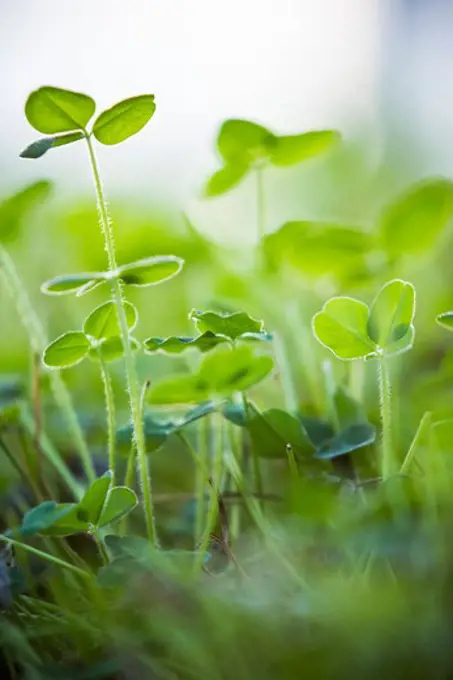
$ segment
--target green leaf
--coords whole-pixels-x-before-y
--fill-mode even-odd
[[[113,336],[106,339],[97,344],[91,346],[88,353],[90,358],[95,361],[99,361],[99,353],[101,354],[103,361],[107,362],[107,363],[115,361],[124,356],[124,350],[122,338],[118,336]],[[130,336],[129,341],[133,351],[137,351],[140,347],[139,342],[134,338]]]
[[[120,329],[117,314],[116,304],[112,301],[108,301],[94,309],[86,319],[83,328],[85,335],[96,340],[104,339],[120,335]],[[137,324],[138,314],[136,307],[129,302],[125,301],[124,305],[129,331],[133,330]]]
[[[287,444],[291,446],[296,457],[301,457],[313,454],[315,450],[309,439],[299,419],[292,415],[280,409],[271,409],[261,413],[254,411],[248,423],[247,427],[250,434],[252,445],[257,455],[264,458],[287,458],[286,448]]]
[[[255,319],[243,312],[237,312],[226,314],[221,314],[213,312],[200,312],[196,310],[192,310],[188,317],[195,323],[197,330],[203,333],[210,332],[216,335],[222,335],[232,340],[236,340],[245,333],[261,333],[263,330],[263,321]]]
[[[125,487],[114,487],[109,491],[99,523],[99,526],[102,527],[117,521],[131,512],[139,502],[135,493],[132,489]]]
[[[300,419],[309,439],[316,448],[320,447],[328,440],[334,436],[334,430],[332,426],[329,422],[317,418],[306,416],[302,416]]]
[[[95,111],[95,101],[90,97],[83,94],[53,87],[41,87],[29,95],[25,107],[26,117],[30,124],[38,131],[45,134],[53,134],[85,128]]]
[[[235,392],[244,391],[259,383],[270,374],[273,368],[273,361],[270,356],[257,354],[250,345],[242,345],[235,347],[220,345],[204,357],[197,372],[192,375],[182,375],[163,379],[153,384],[149,392],[149,399],[152,404],[179,404],[207,401],[210,396],[228,397]]]
[[[314,278],[325,276],[347,277],[351,275],[351,270],[358,270],[366,266],[365,257],[374,246],[372,236],[354,227],[318,222],[292,221],[286,223],[275,232],[270,234],[263,239],[262,246],[267,260],[276,266],[285,268],[289,265],[306,276]]]
[[[387,356],[394,356],[405,352],[411,349],[413,345],[415,336],[415,330],[413,325],[411,325],[407,333],[402,337],[389,344],[385,351]]]
[[[86,356],[90,347],[89,341],[86,337],[83,332],[71,331],[62,335],[48,345],[44,352],[43,359],[45,365],[49,368],[66,368],[71,367],[81,362]]]
[[[361,404],[351,397],[351,395],[342,387],[338,387],[335,392],[334,397],[334,403],[341,429],[345,429],[352,425],[365,422],[367,420],[365,411]],[[329,439],[333,433],[327,435],[326,439]]]
[[[387,349],[394,343],[406,336],[411,326],[415,311],[415,289],[410,283],[400,280],[393,280],[382,287],[371,306],[367,328],[369,338],[383,349]]]
[[[251,346],[243,345],[232,347],[225,345],[221,345],[203,358],[198,374],[198,379],[207,383],[211,394],[222,396],[229,396],[235,392],[244,392],[263,380],[272,372],[274,364],[273,360],[270,356],[257,353]]]
[[[376,435],[374,427],[370,423],[353,424],[329,440],[318,448],[315,457],[319,459],[330,459],[347,454],[373,443]]]
[[[157,420],[151,413],[146,413],[144,417],[144,432],[146,443],[147,452],[151,453],[159,448],[175,430],[175,424],[169,420],[165,421]],[[133,425],[130,423],[118,429],[116,435],[116,440],[119,445],[131,445],[133,437]],[[130,455],[128,450],[127,455]]]
[[[18,533],[22,536],[32,536],[43,532],[54,524],[57,520],[62,518],[70,512],[72,508],[72,504],[59,505],[53,501],[46,501],[26,512],[23,518],[21,526],[13,533]]]
[[[161,256],[149,257],[130,264],[121,266],[118,271],[120,279],[127,285],[143,287],[159,284],[172,278],[180,272],[184,263],[182,259],[176,256],[170,255],[168,256]]]
[[[139,132],[148,122],[154,114],[156,107],[154,100],[154,95],[141,95],[119,102],[109,109],[100,114],[94,123],[93,128],[93,134],[98,141],[106,145],[112,145],[120,143]]]
[[[177,337],[173,336],[166,338],[149,338],[144,341],[145,351],[150,354],[157,352],[162,352],[168,354],[179,354],[188,349],[194,348],[204,353],[214,348],[218,345],[228,341],[227,337],[221,336],[217,336],[209,330],[198,337]]]
[[[97,526],[99,522],[106,500],[112,479],[112,474],[109,470],[101,477],[95,480],[88,488],[78,506],[79,512],[79,517],[90,524]]]
[[[257,160],[266,158],[268,154],[269,145],[276,137],[266,128],[253,122],[237,119],[232,119],[224,122],[220,130],[217,142],[217,146],[220,154],[226,163],[226,165],[240,165],[243,167]]]
[[[446,312],[439,314],[436,318],[436,322],[441,326],[449,330],[453,330],[453,311],[448,311],[450,312]]]
[[[234,165],[227,165],[217,171],[211,176],[206,184],[204,193],[206,197],[215,197],[228,192],[229,190],[238,185],[248,172],[249,168],[247,163],[238,162]]]
[[[212,401],[207,401],[207,402],[200,404],[186,412],[182,418],[174,423],[174,430],[176,431],[206,416],[216,412],[219,409],[216,403]]]
[[[249,416],[242,401],[238,402],[233,402],[230,398],[224,406],[222,410],[223,416],[232,423],[237,426],[244,427],[247,423]]]
[[[84,521],[84,513],[79,511],[79,505],[76,503],[67,503],[59,505],[59,508],[67,510],[53,522],[51,526],[41,532],[43,535],[57,537],[63,537],[81,533],[88,533],[90,527],[87,521]]]
[[[376,349],[375,343],[369,338],[367,333],[368,311],[367,305],[354,299],[346,297],[336,297],[328,301],[320,312],[313,317],[313,331],[319,342],[329,349],[339,358],[344,360],[364,357],[374,353]]]
[[[148,393],[150,403],[162,405],[177,404],[189,404],[204,401],[209,398],[211,391],[209,383],[195,375],[180,375],[174,377],[164,378],[153,383]]]
[[[91,273],[84,273],[58,276],[42,284],[41,290],[44,294],[51,295],[80,294],[83,289],[87,286],[92,286],[105,282],[105,274],[101,272],[93,272]]]
[[[31,212],[42,205],[49,197],[52,191],[52,182],[45,180],[41,180],[30,184],[17,192],[0,203],[0,238],[2,242],[11,241],[19,234],[21,227]]]
[[[271,146],[270,157],[271,163],[277,166],[289,166],[311,158],[328,151],[340,141],[341,137],[337,131],[331,130],[322,130],[320,131],[314,131],[302,134],[276,137]]]
[[[36,159],[41,158],[49,149],[69,144],[79,141],[84,138],[84,134],[81,132],[75,132],[57,136],[43,138],[34,142],[27,147],[20,155],[21,158]]]
[[[379,222],[379,228],[383,246],[391,256],[396,257],[407,254],[423,253],[430,249],[453,216],[453,182],[443,179],[430,179],[411,187],[395,199],[384,209]]]

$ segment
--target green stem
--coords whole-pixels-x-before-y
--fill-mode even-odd
[[[425,412],[419,424],[418,428],[410,446],[400,470],[400,474],[407,474],[409,468],[412,462],[421,442],[427,434],[431,425],[432,419],[432,412]]]
[[[257,166],[255,170],[256,180],[256,206],[257,228],[258,239],[261,240],[266,234],[265,214],[266,210],[264,184],[264,168],[261,166]]]
[[[108,452],[109,468],[112,474],[112,479],[111,483],[112,487],[115,486],[116,480],[116,463],[115,448],[116,438],[115,415],[115,408],[114,397],[111,379],[104,361],[100,350],[98,350],[99,361],[100,365],[101,375],[104,387],[107,420],[108,438]]]
[[[117,269],[113,231],[109,217],[96,157],[90,136],[87,133],[86,138],[94,181],[101,227],[108,259],[109,270],[112,275],[111,284],[112,295],[116,306],[121,336],[124,349],[126,374],[132,422],[136,447],[139,473],[143,500],[144,513],[148,537],[153,544],[158,544],[154,518],[150,476],[147,456],[143,422],[140,406],[140,393],[134,355],[129,339],[129,330],[125,310],[123,293],[120,281],[116,275]]]
[[[91,532],[97,547],[103,563],[105,566],[110,562],[109,557],[105,545],[99,532],[94,526]]]
[[[91,579],[91,575],[90,573],[52,555],[44,552],[27,544],[23,543],[0,534],[0,541],[17,548],[21,548],[30,553],[48,562],[72,572],[86,579]]]
[[[382,476],[384,481],[390,477],[393,471],[393,458],[392,435],[391,429],[392,425],[391,418],[391,388],[388,367],[385,357],[381,355],[378,360],[379,385],[380,399],[382,434],[382,452],[381,456]]]
[[[327,416],[333,428],[335,433],[339,432],[341,428],[337,409],[335,401],[335,392],[336,390],[332,363],[329,359],[322,363],[322,367],[324,378],[325,388],[326,408]]]
[[[223,462],[223,431],[221,425],[221,420],[222,416],[219,415],[217,425],[217,436],[212,464],[212,471],[211,475],[212,485],[209,485],[211,491],[209,504],[206,519],[205,530],[196,557],[194,567],[196,573],[202,568],[205,557],[211,538],[211,533],[214,529],[218,516],[218,498],[220,490]]]
[[[0,270],[6,288],[15,305],[18,315],[27,334],[32,351],[41,355],[48,341],[42,324],[34,309],[15,267],[14,263],[5,248],[0,244]],[[96,476],[90,453],[73,405],[71,396],[58,371],[53,371],[49,373],[51,387],[57,404],[65,417],[68,427],[78,451],[88,481],[94,481]]]
[[[195,539],[195,545],[197,546],[202,538],[203,521],[205,506],[205,488],[207,481],[206,474],[209,457],[210,430],[210,421],[209,416],[201,419],[198,437],[198,457],[195,453],[194,459],[196,463],[196,498]],[[187,445],[189,444],[184,436]]]
[[[255,484],[254,492],[257,492],[258,497],[262,497],[263,493],[263,486],[260,462],[258,453],[255,448],[250,441],[252,459],[253,473]],[[244,410],[247,422],[251,419],[250,405],[247,399],[246,393],[242,392],[241,395],[243,402]]]

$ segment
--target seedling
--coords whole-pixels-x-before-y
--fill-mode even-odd
[[[313,331],[317,340],[343,361],[370,359],[377,359],[379,368],[379,382],[382,430],[382,446],[381,467],[383,479],[387,479],[395,470],[391,429],[391,392],[388,359],[393,356],[409,350],[413,344],[414,338],[415,290],[410,283],[400,280],[394,280],[383,286],[377,295],[370,308],[364,303],[348,297],[336,297],[328,301],[320,312],[316,314],[313,320]]]
[[[95,103],[92,98],[84,94],[53,87],[42,87],[30,94],[25,106],[26,118],[36,130],[50,136],[33,143],[22,152],[21,157],[37,159],[53,148],[82,141],[87,144],[97,198],[101,228],[108,260],[108,271],[59,277],[44,285],[45,293],[62,293],[75,292],[80,295],[94,289],[105,282],[109,283],[116,310],[121,339],[124,350],[127,381],[142,490],[146,523],[150,541],[157,542],[154,519],[151,488],[140,408],[140,392],[135,363],[133,348],[130,339],[123,285],[146,286],[162,282],[180,271],[183,262],[177,257],[149,258],[118,268],[113,233],[94,149],[93,138],[105,145],[119,144],[138,132],[148,123],[155,111],[154,95],[142,95],[122,101],[100,114],[95,120],[89,132],[87,127],[95,112]]]

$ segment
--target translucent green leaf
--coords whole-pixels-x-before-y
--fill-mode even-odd
[[[233,347],[222,345],[205,356],[201,364],[198,374],[198,378],[210,386],[210,393],[221,396],[228,396],[236,392],[246,391],[263,380],[272,372],[274,363],[270,356],[257,353],[251,346],[243,345]]]
[[[13,533],[25,536],[30,536],[42,533],[58,520],[71,511],[72,506],[66,504],[62,506],[52,501],[46,501],[26,512],[23,518],[21,526]]]
[[[235,340],[245,333],[259,333],[263,331],[263,321],[255,319],[243,312],[238,312],[223,314],[212,312],[200,312],[196,310],[192,310],[189,317],[195,324],[198,330],[202,333],[210,332],[216,335],[222,335],[233,340]]]
[[[49,295],[57,295],[72,294],[80,292],[85,287],[89,285],[93,286],[105,282],[105,274],[98,272],[93,272],[91,273],[83,273],[68,275],[64,275],[58,276],[42,284],[41,289],[42,292]]]
[[[62,335],[48,345],[44,352],[43,359],[45,365],[50,368],[67,368],[75,365],[81,362],[87,354],[90,347],[89,341],[86,337],[83,332],[71,331]]]
[[[218,345],[228,341],[227,337],[215,335],[212,331],[208,331],[197,337],[177,337],[173,336],[166,338],[149,338],[144,341],[145,351],[151,354],[157,352],[161,352],[169,354],[179,354],[183,352],[187,349],[193,348],[203,352],[209,351]]]
[[[101,341],[101,342],[90,347],[89,352],[89,356],[92,360],[99,361],[99,354],[101,354],[103,361],[107,362],[107,363],[115,361],[123,357],[124,353],[122,338],[118,336],[113,336]],[[140,344],[134,337],[129,337],[129,342],[133,350],[136,351],[140,348]]]
[[[449,311],[438,315],[436,318],[436,322],[443,327],[449,330],[453,330],[453,312]]]
[[[399,256],[411,253],[423,253],[431,248],[440,234],[450,221],[453,215],[453,182],[443,179],[429,179],[410,188],[391,202],[384,210],[380,218],[379,227],[383,246],[391,256]]]
[[[371,306],[367,328],[369,338],[383,349],[387,349],[407,334],[411,325],[415,311],[415,290],[411,283],[400,280],[393,280],[382,287]]]
[[[170,255],[168,256],[158,256],[146,258],[127,265],[124,265],[119,268],[119,277],[125,284],[140,287],[144,287],[158,284],[170,279],[177,275],[181,270],[183,266],[183,260],[176,256]]]
[[[270,142],[274,140],[275,136],[267,129],[260,125],[250,121],[236,119],[232,119],[224,122],[220,130],[217,142],[217,146],[220,154],[225,161],[227,165],[234,165],[238,164],[243,167],[257,160],[262,159],[267,157]]]
[[[386,349],[385,352],[387,356],[392,356],[403,353],[411,349],[413,345],[415,336],[415,330],[413,325],[411,324],[406,334],[397,340],[394,341],[389,344]]]
[[[211,390],[209,383],[201,379],[196,375],[181,375],[173,377],[165,378],[153,383],[148,393],[150,403],[162,405],[171,404],[186,404],[195,403],[207,400],[210,396]]]
[[[74,132],[66,134],[52,137],[43,138],[34,142],[27,147],[20,155],[21,158],[36,159],[41,158],[49,149],[69,144],[79,141],[84,138],[84,134],[81,132]]]
[[[83,328],[84,333],[91,338],[98,340],[120,335],[120,329],[117,314],[116,304],[112,301],[108,301],[94,309],[85,321]],[[126,300],[124,304],[128,327],[130,331],[136,326],[138,318],[137,308]]]
[[[347,454],[373,443],[376,435],[374,427],[368,423],[353,424],[329,440],[317,450],[315,457],[321,459],[330,459]]]
[[[340,141],[341,137],[337,131],[331,130],[320,130],[297,135],[281,136],[275,138],[270,148],[270,160],[274,165],[281,166],[287,166],[292,165],[316,156],[329,150]]]
[[[47,529],[40,531],[43,535],[55,537],[63,537],[81,533],[87,533],[90,529],[88,522],[84,520],[85,514],[79,510],[79,504],[73,503],[59,504],[60,510],[65,510]]]
[[[217,411],[218,407],[216,403],[212,401],[207,401],[207,402],[200,404],[186,412],[181,418],[174,422],[174,429],[177,430],[182,428],[200,419]]]
[[[106,145],[112,145],[120,143],[139,132],[148,122],[154,114],[156,107],[154,100],[154,95],[141,95],[119,102],[109,109],[100,114],[94,123],[93,128],[93,133],[97,140]]]
[[[234,165],[227,165],[217,171],[211,176],[206,184],[204,192],[207,197],[215,197],[228,192],[229,190],[238,185],[248,172],[249,164],[239,162]]]
[[[363,303],[349,297],[337,297],[330,300],[325,304],[321,312],[317,313],[313,319],[313,331],[319,342],[329,349],[340,359],[352,359],[366,356],[376,351],[376,345],[368,336],[367,330],[368,314],[368,307]]]
[[[99,526],[102,527],[117,521],[131,512],[139,502],[135,493],[132,489],[125,487],[114,487],[109,491],[99,523]]]
[[[97,526],[99,522],[106,500],[111,483],[112,475],[109,470],[101,477],[95,480],[88,488],[78,506],[80,518],[92,525]]]
[[[38,131],[45,134],[53,134],[85,128],[95,111],[95,101],[90,97],[83,94],[53,87],[41,87],[29,95],[25,107],[26,116],[30,124]]]
[[[357,228],[329,223],[300,221],[293,221],[284,224],[281,228],[263,239],[262,246],[266,256],[266,260],[275,266],[284,267],[288,265],[301,272],[305,276],[316,278],[327,275],[341,277],[350,275],[351,271],[365,266],[365,256],[374,248],[373,237]]]
[[[299,419],[283,410],[277,409],[271,409],[261,413],[254,411],[248,423],[247,428],[250,434],[252,445],[257,455],[264,458],[287,458],[287,445],[291,446],[296,457],[301,457],[313,454],[315,450],[309,439]]]
[[[15,239],[19,233],[21,227],[30,213],[44,203],[50,197],[52,190],[52,182],[45,180],[42,180],[32,183],[13,194],[0,203],[0,238],[2,242],[11,241]]]

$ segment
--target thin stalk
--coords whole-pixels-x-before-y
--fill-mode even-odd
[[[106,565],[109,563],[109,556],[102,538],[99,532],[96,528],[93,528],[91,532],[102,560],[103,564]]]
[[[206,476],[207,466],[209,458],[210,433],[211,432],[209,416],[201,419],[198,440],[198,456],[195,454],[196,465],[196,500],[195,537],[195,545],[197,546],[202,538],[203,522],[205,506],[205,486],[207,482]]]
[[[217,426],[217,435],[212,464],[211,483],[210,487],[211,491],[209,503],[206,518],[205,530],[200,544],[194,564],[194,569],[196,573],[202,568],[207,550],[211,539],[211,533],[214,529],[218,516],[219,510],[218,497],[220,490],[223,462],[223,431],[221,425],[221,417],[219,414]]]
[[[111,379],[104,361],[100,350],[98,350],[100,369],[102,379],[104,387],[107,423],[108,439],[108,454],[109,468],[112,474],[112,479],[111,483],[112,487],[116,484],[116,453],[115,448],[116,438],[115,415],[115,409],[114,396]]]
[[[42,551],[29,545],[8,537],[0,533],[0,540],[8,545],[12,545],[16,548],[20,548],[48,562],[72,572],[85,579],[91,579],[92,574],[52,555]]]
[[[264,184],[264,166],[258,166],[255,168],[256,184],[256,207],[257,229],[258,240],[260,240],[266,235],[266,218],[265,216],[266,210]]]
[[[407,453],[400,470],[400,474],[407,474],[407,473],[421,442],[427,434],[431,425],[432,419],[432,412],[425,412],[419,424],[418,428]]]
[[[280,380],[283,393],[285,408],[291,413],[297,413],[299,405],[299,400],[292,376],[292,371],[285,344],[279,333],[273,333],[273,342],[275,358],[280,376]]]
[[[253,473],[255,485],[254,491],[260,498],[263,493],[263,486],[260,462],[258,454],[255,447],[251,444],[252,459]],[[243,402],[244,410],[246,417],[247,422],[251,418],[250,407],[247,398],[246,393],[242,392],[241,395]]]
[[[237,462],[240,469],[242,469],[243,461],[243,448],[238,443],[234,425],[230,422],[227,422],[230,448],[231,453]],[[239,537],[241,529],[243,507],[239,504],[235,504],[231,511],[231,534],[233,542]],[[238,494],[240,492],[235,481],[231,476],[231,478],[235,485]]]
[[[14,303],[21,322],[27,334],[32,351],[41,355],[48,341],[43,327],[39,318],[36,313],[24,287],[13,262],[5,248],[0,243],[0,270],[6,289]],[[65,417],[67,425],[79,454],[88,481],[93,481],[96,477],[93,462],[73,405],[71,396],[58,371],[53,371],[49,374],[51,387],[57,404]]]
[[[109,217],[96,157],[90,136],[86,134],[86,139],[93,176],[96,194],[101,227],[108,259],[109,270],[113,275],[111,282],[112,295],[116,307],[125,357],[125,366],[132,422],[137,454],[137,458],[143,501],[144,513],[148,537],[153,544],[158,544],[154,518],[150,475],[146,450],[143,421],[140,406],[140,392],[134,354],[129,339],[129,332],[124,303],[124,298],[121,283],[115,274],[117,270],[113,229]]]
[[[335,401],[335,385],[332,362],[327,360],[322,363],[322,367],[324,378],[325,389],[326,407],[327,416],[335,432],[339,432],[341,428],[337,409]]]
[[[382,477],[384,481],[390,477],[393,471],[394,466],[393,455],[392,436],[391,401],[391,388],[388,367],[386,360],[384,356],[380,356],[378,360],[379,387],[382,433],[382,437],[381,441],[382,447],[381,459],[382,473]]]

